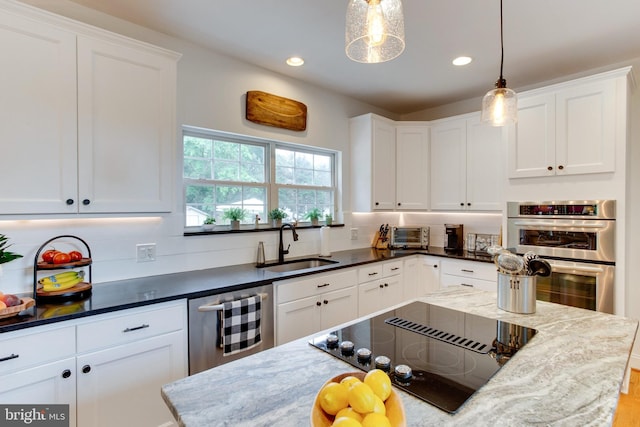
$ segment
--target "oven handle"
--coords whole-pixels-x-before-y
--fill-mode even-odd
[[[575,271],[589,273],[601,273],[605,271],[602,268],[598,267],[583,266],[577,267],[569,267],[556,264],[552,263],[549,263],[553,272],[561,272],[570,273]]]
[[[198,311],[203,312],[217,311],[221,311],[223,309],[224,305],[217,302],[216,303],[206,304],[198,307]],[[264,293],[260,293],[262,294],[259,294],[263,300],[268,299],[268,294]]]
[[[517,226],[545,227],[558,227],[581,228],[607,228],[607,223],[599,222],[593,222],[578,224],[567,222],[563,222],[559,221],[555,222],[547,221],[514,221],[513,224]]]

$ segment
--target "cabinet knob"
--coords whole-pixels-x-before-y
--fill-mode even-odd
[[[85,374],[90,372],[91,370],[91,366],[89,365],[84,365],[82,368],[82,372],[85,373]]]
[[[316,304],[317,306],[321,306],[323,304],[319,301],[317,301]]]
[[[70,198],[71,199],[67,199],[66,202],[67,205],[72,205],[74,204],[74,200]]]
[[[71,371],[68,369],[67,369],[62,372],[62,378],[66,378],[65,379],[70,377],[71,375]]]
[[[379,204],[379,202],[375,202],[375,205],[378,206]]]
[[[467,202],[467,206],[471,206],[471,203],[469,202]]]
[[[385,282],[384,287],[388,287],[389,286],[387,282],[386,284]]]
[[[460,202],[460,206],[463,207],[464,206],[464,202]]]
[[[328,300],[325,299],[323,302],[325,305],[328,304]]]
[[[559,170],[563,170],[564,168],[564,166],[563,165],[559,165],[558,168]]]
[[[88,199],[84,199],[82,202],[83,206],[84,204],[85,206],[90,204],[90,200]]]
[[[432,266],[434,267],[432,268],[438,268],[438,265],[436,264]]]
[[[401,206],[401,203],[399,202],[398,201],[397,206]]]
[[[552,171],[553,169],[553,167],[552,166],[548,166],[547,169],[548,171]]]
[[[383,288],[383,284],[379,284],[379,287],[382,288]]]

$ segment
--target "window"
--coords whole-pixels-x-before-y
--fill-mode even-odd
[[[242,223],[253,224],[257,214],[263,224],[268,222],[268,212],[277,207],[288,213],[287,218],[304,221],[306,213],[316,207],[324,214],[334,213],[336,191],[335,186],[336,156],[334,152],[301,146],[199,129],[185,128],[183,132],[183,152],[184,160],[183,175],[185,206],[185,226],[200,226],[208,215],[214,217],[217,225],[230,223],[222,217],[225,210],[234,207],[244,208],[246,215]]]

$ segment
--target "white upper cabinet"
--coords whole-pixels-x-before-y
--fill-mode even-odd
[[[419,122],[397,122],[372,114],[350,118],[351,169],[352,181],[352,210],[358,212],[401,210],[428,210],[428,169],[429,139],[428,126]]]
[[[396,134],[396,210],[425,210],[429,208],[429,129],[427,125],[397,123]]]
[[[508,178],[516,178],[615,172],[615,145],[618,138],[626,138],[624,126],[619,125],[619,119],[626,114],[626,78],[628,68],[522,94],[518,102],[518,122],[506,129],[508,142]]]
[[[0,212],[4,214],[147,212],[169,212],[172,207],[172,180],[174,165],[176,65],[179,55],[84,25],[75,25],[72,21],[23,5],[3,4],[0,10],[0,43],[3,78],[0,84],[4,101],[0,107],[5,123],[0,130],[3,146],[0,166],[10,185],[4,185],[0,197]]]
[[[435,210],[474,210],[483,211],[502,210],[502,192],[504,176],[501,129],[480,123],[479,113],[473,114],[447,119],[433,123],[431,129],[431,150],[430,157],[431,187],[431,208]]]

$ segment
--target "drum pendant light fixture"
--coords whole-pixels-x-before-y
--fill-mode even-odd
[[[401,54],[405,48],[403,11],[401,0],[349,0],[346,16],[345,49],[348,57],[356,62],[367,63],[378,63],[392,60]]]
[[[503,23],[502,0],[500,0],[500,25],[501,53],[500,76],[495,85],[495,89],[489,91],[484,97],[482,103],[482,121],[493,126],[502,126],[517,122],[517,96],[514,91],[506,87],[506,81],[503,76],[504,49],[503,36]]]

